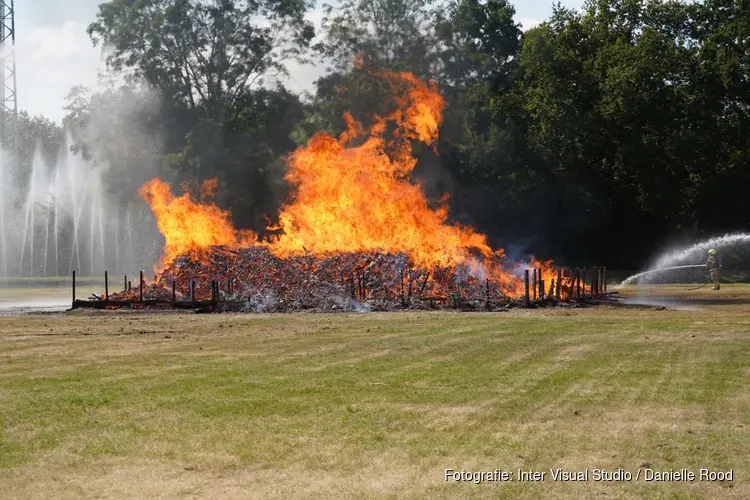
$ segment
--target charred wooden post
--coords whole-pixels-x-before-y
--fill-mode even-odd
[[[142,301],[143,299],[143,271],[140,271],[139,282],[139,300]]]
[[[124,275],[124,292],[127,292],[128,290],[128,284],[127,275]]]
[[[530,300],[530,292],[529,285],[530,287],[529,271],[530,270],[526,269],[524,274],[525,288],[525,306],[529,308]]]
[[[537,268],[538,280],[539,291],[538,292],[539,300],[543,300],[544,298],[544,282],[541,268]]]
[[[408,296],[410,300],[411,300],[413,289],[413,273],[411,269],[409,269],[409,273],[408,274],[409,278],[408,287]]]
[[[551,281],[549,289],[547,295],[547,297],[551,299],[554,295],[555,288],[556,282],[554,278],[550,280]]]
[[[176,281],[174,278],[172,281],[172,303],[175,303],[176,301]]]
[[[537,270],[535,267],[533,270],[533,300],[537,299],[538,290],[537,275]]]
[[[585,297],[586,293],[585,284],[585,268],[581,268],[580,270],[579,268],[579,277],[580,297]]]
[[[106,271],[104,272],[105,284],[105,301],[109,301],[108,286],[108,272]]]
[[[592,278],[591,287],[592,295],[594,298],[598,297],[598,267],[595,266],[592,271]]]
[[[72,308],[75,308],[76,294],[76,273],[74,269],[72,272]]]
[[[426,273],[425,278],[420,290],[419,294],[421,297],[423,293],[427,283],[430,274],[428,271],[427,274]]]
[[[587,295],[586,294],[586,275],[587,269],[583,268],[581,272],[581,277],[582,285],[581,287],[583,296]]]
[[[594,267],[594,275],[590,278],[592,278],[591,284],[594,288],[594,296],[597,297],[599,296],[599,277],[600,275],[599,266],[595,266],[597,267]]]
[[[127,283],[127,291],[133,290],[132,289],[132,284],[129,280]]]
[[[607,292],[607,288],[606,271],[606,266],[603,266],[602,269],[603,280],[602,278],[603,286],[603,291],[606,295]]]
[[[555,299],[558,304],[560,302],[561,290],[562,274],[562,270],[558,268],[557,277],[555,295]]]
[[[191,301],[195,301],[195,281],[193,278],[190,283],[190,297]]]
[[[580,299],[581,293],[581,272],[580,268],[577,268],[575,272],[575,276],[574,281],[575,279],[576,295],[577,299]]]

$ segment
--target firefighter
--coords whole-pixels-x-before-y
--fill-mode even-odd
[[[711,281],[712,281],[714,285],[712,290],[720,290],[720,286],[721,262],[719,258],[715,249],[710,249],[708,252],[709,257],[706,263],[707,268],[709,269]]]

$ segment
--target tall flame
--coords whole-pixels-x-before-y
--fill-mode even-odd
[[[445,102],[432,83],[426,83],[407,73],[386,73],[382,75],[399,95],[395,98],[398,109],[385,117],[376,117],[367,135],[362,124],[346,113],[347,130],[337,139],[324,132],[318,133],[290,156],[287,181],[297,188],[293,200],[281,208],[278,228],[284,232],[272,246],[272,251],[282,257],[300,253],[306,249],[314,253],[325,254],[344,251],[354,252],[380,250],[407,253],[417,265],[431,267],[439,265],[452,266],[466,261],[472,248],[487,256],[492,254],[485,237],[461,226],[447,224],[448,210],[444,204],[436,210],[431,209],[421,187],[406,180],[418,161],[412,156],[412,140],[419,140],[432,145],[436,140]],[[387,124],[394,124],[392,141],[386,141]],[[352,146],[353,141],[368,136],[360,146]]]
[[[256,235],[252,231],[236,230],[230,222],[230,213],[207,201],[217,184],[215,179],[204,181],[200,187],[201,203],[193,200],[185,184],[186,192],[177,198],[172,194],[170,185],[158,179],[153,179],[139,188],[139,194],[150,207],[155,215],[158,228],[165,238],[164,253],[155,268],[155,272],[172,263],[176,257],[185,254],[199,256],[200,252],[214,245],[235,247],[257,243]]]

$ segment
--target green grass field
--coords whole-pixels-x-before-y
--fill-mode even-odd
[[[694,299],[695,311],[612,308],[521,310],[503,313],[427,313],[247,315],[216,315],[85,312],[0,317],[0,493],[1,498],[547,498],[650,498],[657,499],[750,498],[750,287],[740,285],[687,293],[684,287],[641,287],[638,296]],[[445,481],[445,469],[479,471],[524,469],[546,472],[545,481],[486,483]],[[634,481],[638,470],[733,470],[733,481],[654,482]],[[554,482],[548,469],[575,471],[624,468],[634,479],[624,482]]]

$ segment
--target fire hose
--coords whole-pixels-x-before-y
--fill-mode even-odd
[[[712,283],[712,280],[710,280],[704,284],[697,287],[688,289],[687,291],[695,291],[700,289],[706,286],[711,283]]]
[[[688,289],[687,291],[693,291],[698,290],[712,283],[713,282],[713,278],[710,278],[708,282],[695,288]],[[721,267],[718,268],[721,269]]]
[[[642,272],[632,276],[624,281],[623,284],[626,284],[632,280],[639,278],[642,276],[666,271],[682,269],[693,268],[701,268],[705,267],[705,264],[695,264],[693,265],[687,265],[675,266],[663,268],[653,269]],[[698,290],[712,283],[712,279],[708,279],[710,280],[706,283],[694,288],[687,289],[687,291],[693,291]]]

